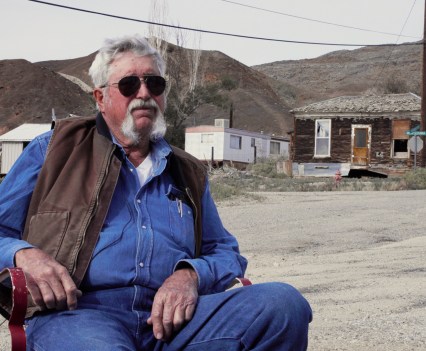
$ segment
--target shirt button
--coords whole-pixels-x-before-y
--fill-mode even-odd
[[[131,167],[130,170],[132,173],[134,171]]]
[[[142,225],[142,228],[144,229],[148,228],[144,225]]]
[[[141,203],[141,200],[139,199],[137,199],[137,203]]]
[[[144,263],[142,262],[140,262],[139,265],[142,269],[144,267]]]

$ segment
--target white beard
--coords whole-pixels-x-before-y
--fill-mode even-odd
[[[163,137],[164,137],[167,128],[163,113],[160,110],[156,102],[152,99],[145,101],[138,99],[134,99],[129,105],[126,114],[126,116],[121,126],[121,130],[123,134],[133,145],[137,145],[141,140],[144,135],[137,131],[136,128],[133,116],[132,117],[131,111],[136,108],[143,107],[149,107],[156,108],[156,114],[151,131],[149,131],[149,136],[150,140],[154,142]]]

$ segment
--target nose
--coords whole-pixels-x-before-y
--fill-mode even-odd
[[[152,97],[151,96],[149,89],[148,90],[146,83],[145,84],[144,80],[141,80],[141,85],[137,93],[136,97],[141,99],[144,100],[148,100]]]

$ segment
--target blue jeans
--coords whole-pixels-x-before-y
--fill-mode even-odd
[[[194,318],[168,343],[157,341],[153,336],[151,326],[146,323],[155,291],[139,287],[135,287],[85,293],[79,301],[78,310],[55,312],[36,316],[30,319],[26,330],[28,342],[27,350],[38,351],[54,351],[58,350],[75,351],[91,351],[148,350],[161,351],[184,350],[188,351],[221,350],[231,351],[244,350],[263,350],[267,351],[306,350],[308,339],[308,325],[312,318],[312,312],[308,303],[298,291],[289,285],[281,283],[268,283],[249,286],[211,295],[200,296]]]

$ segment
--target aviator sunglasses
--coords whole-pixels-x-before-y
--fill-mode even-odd
[[[152,95],[157,96],[161,95],[165,91],[166,85],[166,81],[162,76],[149,75],[141,77],[133,75],[121,78],[117,83],[108,84],[101,86],[101,88],[109,86],[117,85],[120,92],[123,96],[128,97],[136,93],[140,88],[143,81],[149,91]]]

